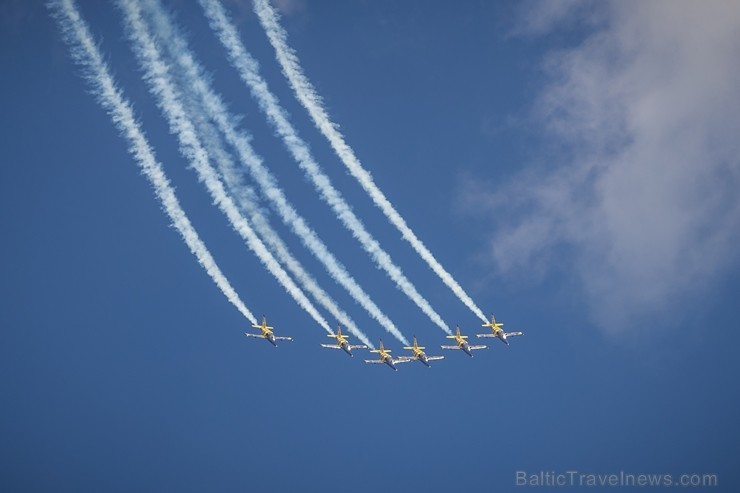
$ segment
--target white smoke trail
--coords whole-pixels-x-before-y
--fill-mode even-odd
[[[248,186],[242,183],[242,177],[225,148],[223,143],[212,123],[205,118],[199,104],[187,89],[189,81],[182,82],[181,92],[184,98],[183,102],[190,114],[199,136],[208,154],[216,164],[227,188],[237,202],[241,209],[249,218],[255,230],[277,258],[310,295],[332,315],[338,322],[363,343],[373,348],[373,345],[348,314],[341,309],[328,293],[326,293],[293,255],[257,205],[259,201],[254,191]],[[188,48],[184,38],[157,1],[142,2],[144,13],[150,16],[157,40],[161,42],[171,58],[176,58]]]
[[[178,75],[184,79],[183,86],[191,90],[199,99],[203,108],[216,125],[226,140],[236,151],[242,163],[247,167],[251,174],[282,219],[301,240],[313,255],[324,265],[331,276],[348,291],[351,296],[385,329],[404,344],[408,346],[408,341],[400,332],[395,325],[380,309],[349,274],[346,269],[334,256],[302,217],[289,202],[271,174],[264,165],[261,157],[256,154],[249,143],[249,137],[237,129],[236,119],[230,115],[220,97],[211,89],[208,79],[201,68],[194,59],[181,36],[176,36],[174,30],[170,30],[170,40],[174,45],[172,53],[180,68]],[[167,19],[163,15],[161,20]]]
[[[280,24],[278,15],[267,0],[253,0],[255,12],[276,53],[276,57],[297,98],[308,112],[317,128],[330,143],[335,152],[377,206],[401,233],[403,237],[439,277],[468,308],[483,321],[487,320],[484,314],[454,278],[448,273],[411,229],[375,183],[370,173],[364,169],[352,149],[345,141],[337,125],[331,121],[318,94],[303,72],[295,51],[287,45],[287,34]],[[215,4],[217,0],[200,0],[211,4]]]
[[[225,150],[217,131],[212,124],[198,117],[195,121],[198,132],[207,151],[217,165],[227,187],[236,200],[242,211],[247,214],[255,230],[277,258],[310,295],[333,316],[338,322],[363,343],[374,349],[374,347],[367,337],[357,326],[350,316],[339,307],[329,294],[324,291],[293,255],[257,205],[258,199],[255,192],[249,187],[241,183],[241,178],[231,158]],[[196,104],[187,100],[187,105]]]
[[[194,256],[230,302],[252,323],[256,323],[256,318],[246,307],[217,265],[182,209],[171,185],[139,125],[135,119],[133,109],[116,84],[85,22],[76,8],[72,0],[58,0],[48,4],[59,24],[65,40],[70,47],[73,60],[83,68],[85,78],[90,85],[94,96],[109,115],[118,129],[129,142],[129,150],[144,174],[150,182],[164,210]]]
[[[227,51],[230,59],[270,122],[275,128],[293,157],[311,180],[325,202],[330,205],[339,219],[360,243],[379,267],[383,269],[401,290],[438,326],[446,332],[451,333],[441,318],[407,278],[387,253],[367,230],[362,222],[354,213],[350,207],[312,156],[308,147],[295,130],[275,96],[271,93],[264,79],[260,76],[258,64],[244,48],[233,25],[229,22],[223,9],[218,0],[199,0],[212,26]]]
[[[145,77],[158,104],[168,120],[171,130],[178,137],[181,153],[188,158],[215,202],[226,216],[234,229],[245,241],[247,245],[258,257],[263,264],[300,306],[322,327],[329,333],[333,332],[327,322],[318,312],[311,302],[278,263],[253,230],[248,222],[239,212],[231,197],[227,194],[217,174],[210,164],[208,156],[197,135],[191,121],[182,106],[170,76],[168,67],[160,58],[157,47],[143,22],[138,4],[131,0],[120,0],[118,3],[124,13],[126,27],[130,38],[134,45],[134,50],[145,72]]]

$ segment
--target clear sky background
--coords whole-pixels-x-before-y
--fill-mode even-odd
[[[585,473],[717,473],[720,491],[738,491],[740,294],[737,241],[740,234],[740,9],[736,2],[578,2],[281,1],[282,22],[306,72],[361,161],[414,230],[486,313],[493,311],[506,329],[526,332],[507,347],[495,340],[472,359],[454,351],[428,369],[415,362],[390,370],[318,346],[329,340],[242,244],[190,170],[143,80],[114,3],[81,1],[80,7],[198,232],[248,307],[295,341],[278,347],[242,335],[249,325],[211,282],[172,227],[113,124],[91,95],[45,6],[34,2],[0,1],[0,92],[2,156],[0,171],[0,491],[372,491],[380,488],[483,492],[513,490],[516,472],[576,470]],[[376,268],[315,193],[251,99],[195,2],[167,2],[219,90],[292,200],[354,276],[408,338],[415,334],[430,354],[440,354],[444,335]],[[369,228],[447,323],[473,335],[481,324],[448,290],[390,226],[342,165],[293,96],[249,2],[226,3],[266,79],[325,170]],[[334,283],[272,213],[273,222],[299,258],[374,342],[381,338],[396,356],[404,350]]]

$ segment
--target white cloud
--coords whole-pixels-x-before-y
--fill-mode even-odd
[[[556,166],[529,169],[500,187],[497,193],[522,198],[510,205],[493,199],[487,205],[504,218],[491,241],[491,255],[500,272],[517,274],[550,259],[556,248],[569,247],[594,321],[608,332],[617,333],[629,317],[665,314],[688,296],[698,293],[716,279],[718,272],[738,259],[740,224],[740,3],[733,1],[662,1],[630,2],[617,1],[601,5],[600,24],[578,46],[552,52],[545,63],[547,81],[536,104],[535,117],[551,138],[564,144],[569,156]],[[577,2],[561,2],[563,12],[539,9],[520,32],[543,34],[572,12]],[[472,198],[482,198],[473,189]]]

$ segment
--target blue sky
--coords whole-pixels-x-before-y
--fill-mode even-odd
[[[3,226],[0,327],[0,489],[10,491],[348,491],[370,491],[380,487],[478,491],[514,489],[516,471],[577,471],[585,473],[717,473],[720,491],[736,491],[740,398],[737,382],[738,307],[739,162],[740,95],[737,63],[739,8],[728,3],[671,5],[665,2],[463,2],[453,9],[448,2],[316,2],[280,1],[283,24],[307,74],[360,160],[418,235],[486,313],[493,311],[507,329],[526,331],[508,347],[496,342],[472,359],[453,352],[429,369],[412,363],[395,372],[318,347],[326,333],[297,306],[234,233],[184,159],[145,83],[114,3],[80,2],[80,8],[198,233],[246,305],[296,341],[277,348],[242,336],[249,323],[231,306],[189,252],[127,150],[127,144],[91,94],[46,8],[9,0],[0,5],[4,163],[0,170],[0,212]],[[197,56],[291,200],[380,307],[409,338],[415,334],[433,355],[444,336],[370,261],[308,183],[242,84],[196,2],[168,2]],[[319,162],[367,226],[449,326],[474,334],[481,324],[413,252],[348,173],[292,94],[250,4],[226,3],[270,87]],[[404,352],[323,270],[272,212],[273,224],[306,267],[374,342],[382,339],[398,356]]]

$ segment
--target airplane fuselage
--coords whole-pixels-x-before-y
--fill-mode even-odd
[[[422,354],[417,357],[417,358],[421,363],[428,367],[431,367],[425,354]]]
[[[345,341],[340,344],[340,348],[345,352],[352,357],[353,357],[353,355],[351,351],[351,349],[348,342]]]
[[[384,358],[384,363],[390,367],[395,371],[397,371],[397,369],[391,357],[388,357]]]
[[[273,346],[277,347],[275,336],[271,333],[269,333],[265,335],[265,337]]]
[[[497,327],[497,328],[493,330],[493,337],[495,337],[502,341],[502,342],[508,346],[509,344],[506,334],[503,330]]]
[[[472,351],[470,350],[469,345],[466,341],[463,341],[459,346],[461,350],[465,352],[468,356],[473,357]]]

